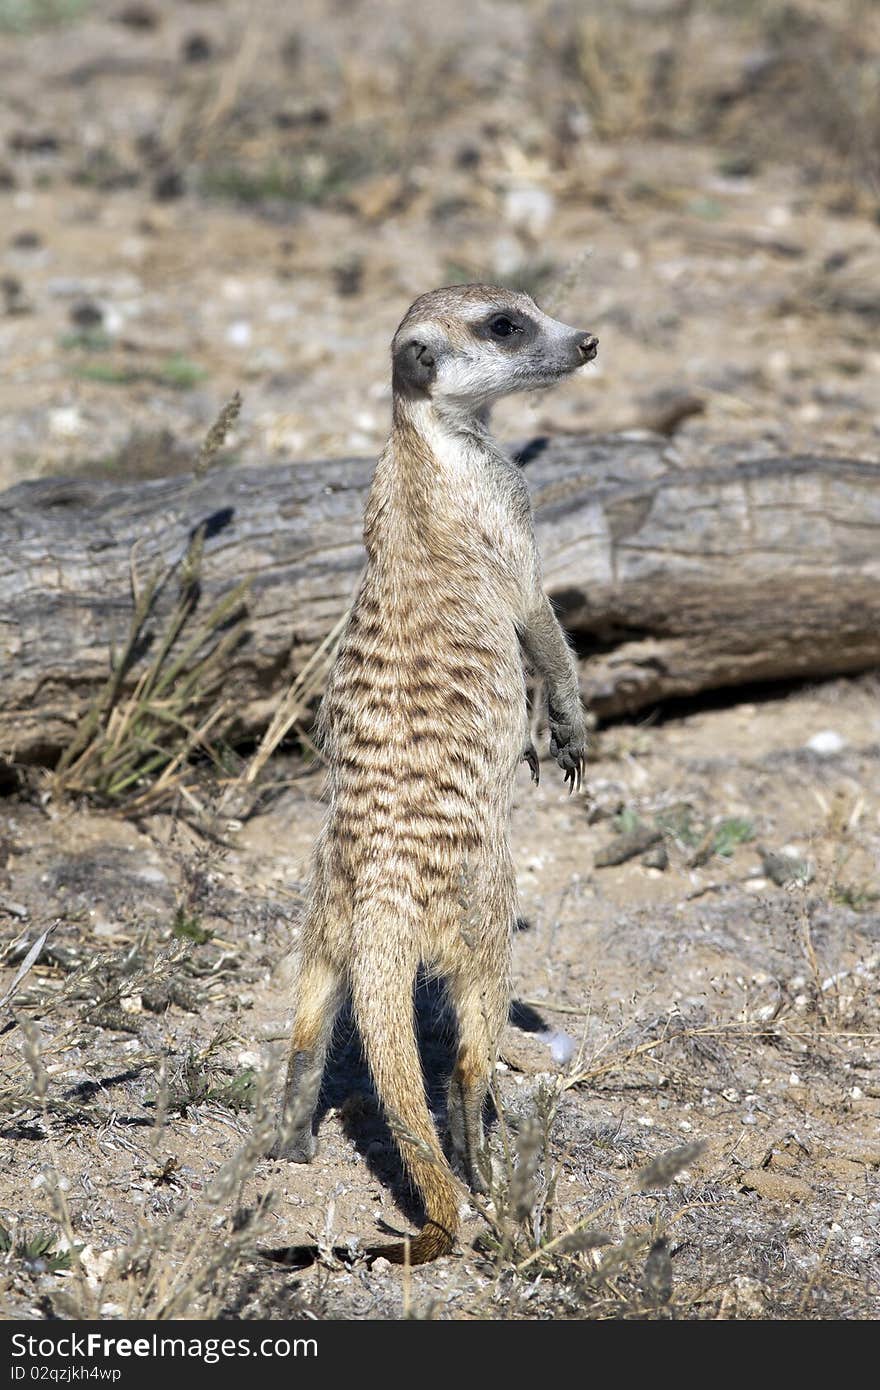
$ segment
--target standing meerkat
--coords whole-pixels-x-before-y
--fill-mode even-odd
[[[424,1201],[426,1224],[409,1245],[409,1261],[420,1264],[450,1251],[457,1236],[462,1189],[443,1154],[426,1099],[415,1029],[413,987],[420,967],[444,980],[458,1019],[458,1048],[447,1101],[452,1156],[474,1188],[483,1191],[483,1108],[509,1003],[510,952],[516,909],[515,877],[507,838],[516,771],[523,757],[537,767],[528,729],[523,658],[542,677],[547,691],[551,751],[571,788],[580,785],[587,735],[573,656],[544,591],[527,489],[519,470],[488,433],[488,408],[499,396],[553,385],[596,356],[597,339],[546,316],[526,294],[467,284],[433,291],[413,302],[392,343],[393,424],[389,441],[379,460],[365,510],[366,567],[324,695],[318,725],[329,774],[329,811],[316,847],[296,985],[296,1010],[276,1157],[307,1163],[314,1157],[313,1118],[334,1018],[349,989],[369,1068],[407,1171]],[[402,1263],[405,1246],[397,1243],[368,1252]]]

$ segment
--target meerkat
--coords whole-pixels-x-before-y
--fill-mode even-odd
[[[457,1054],[447,1094],[451,1159],[474,1189],[485,1192],[483,1109],[508,1008],[511,946],[517,895],[508,832],[517,765],[525,758],[536,775],[537,760],[528,730],[524,661],[544,680],[552,751],[571,790],[581,782],[587,735],[574,658],[544,591],[527,487],[520,471],[488,433],[488,408],[501,396],[553,385],[596,357],[597,338],[547,317],[528,295],[484,285],[463,285],[428,292],[412,303],[392,342],[392,431],[377,465],[365,511],[366,567],[333,665],[317,722],[329,779],[329,810],[315,850],[309,899],[302,934],[290,1055],[274,1157],[309,1163],[315,1154],[313,1119],[334,1019],[348,991],[372,1078],[408,1175],[424,1201],[425,1227],[410,1241],[368,1250],[393,1262],[425,1263],[453,1249],[465,1190],[446,1159],[427,1103],[415,1029],[414,986],[420,968],[443,979],[458,1022]]]

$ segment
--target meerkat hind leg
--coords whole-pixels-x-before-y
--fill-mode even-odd
[[[313,1131],[313,1119],[318,1100],[328,1045],[343,995],[343,982],[340,974],[322,955],[303,959],[299,971],[297,1005],[277,1138],[270,1153],[270,1157],[308,1164],[316,1154],[316,1140]]]
[[[469,969],[460,970],[449,980],[449,990],[458,1018],[459,1044],[448,1092],[448,1129],[453,1154],[473,1190],[480,1193],[488,1192],[490,1169],[484,1134],[483,1110],[496,1059],[498,1040],[508,1011],[508,1001],[502,978],[485,975],[478,967],[478,952]]]

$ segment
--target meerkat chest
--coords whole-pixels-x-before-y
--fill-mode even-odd
[[[517,468],[499,452],[476,442],[466,445],[439,434],[431,444],[438,465],[433,480],[432,513],[437,522],[448,524],[476,559],[502,566],[504,570],[517,569],[521,559],[521,552],[531,544],[531,516],[528,492]]]

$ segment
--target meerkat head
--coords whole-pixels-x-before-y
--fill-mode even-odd
[[[551,386],[596,357],[598,340],[589,332],[572,328],[544,314],[527,294],[484,285],[462,285],[435,290],[415,300],[396,332],[392,345],[392,376],[394,395],[410,399],[429,399],[439,407],[446,405],[457,412],[478,413],[503,395]]]

